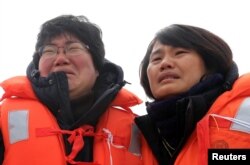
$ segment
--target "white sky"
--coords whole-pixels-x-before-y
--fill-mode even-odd
[[[250,18],[250,12],[247,0],[122,0],[45,0],[0,0],[0,81],[15,75],[24,75],[28,64],[31,60],[35,46],[37,34],[40,29],[40,25],[46,21],[59,15],[64,14],[85,15],[93,22],[99,25],[103,32],[103,38],[106,50],[106,58],[123,67],[125,74],[125,79],[133,84],[125,86],[139,96],[144,101],[148,101],[139,83],[139,64],[145,53],[149,43],[159,29],[174,23],[188,24],[204,28],[218,35],[222,38],[230,45],[234,55],[234,59],[239,67],[240,74],[250,71],[249,61],[247,56],[249,53],[250,26],[249,22]],[[141,114],[145,113],[144,104],[135,109],[136,113]]]

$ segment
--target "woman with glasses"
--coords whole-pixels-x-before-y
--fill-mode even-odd
[[[250,88],[249,84],[250,80],[250,74],[246,74],[238,78],[238,74],[237,65],[233,62],[231,49],[221,38],[202,28],[187,25],[173,24],[159,31],[151,42],[141,63],[140,70],[140,81],[146,95],[153,100],[146,104],[148,115],[138,117],[134,120],[142,132],[158,161],[162,165],[205,165],[210,161],[218,161],[210,164],[223,164],[220,158],[227,153],[229,158],[231,152],[235,155],[239,154],[239,161],[233,161],[236,163],[244,159],[240,153],[233,153],[235,148],[250,148],[250,115],[249,111],[250,99]],[[218,149],[226,149],[220,153]],[[225,161],[230,160],[225,157]]]
[[[1,127],[0,146],[0,160],[2,164],[11,165],[17,164],[26,165],[54,165],[79,164],[98,165],[138,165],[140,164],[151,165],[157,164],[152,155],[150,150],[147,146],[146,142],[140,134],[133,121],[135,116],[131,110],[130,107],[142,102],[132,93],[122,88],[126,83],[123,78],[123,71],[119,66],[105,59],[104,45],[101,36],[101,31],[98,26],[88,21],[86,17],[82,16],[62,15],[44,23],[38,36],[34,55],[32,61],[27,69],[27,76],[19,76],[8,79],[2,82],[1,86],[5,91],[0,103],[1,118],[0,123]]]

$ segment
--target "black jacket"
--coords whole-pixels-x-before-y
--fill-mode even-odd
[[[191,134],[194,130],[197,123],[207,112],[217,97],[227,90],[231,89],[234,82],[238,77],[238,69],[235,63],[226,77],[222,77],[222,75],[218,74],[209,75],[205,80],[203,80],[190,89],[187,93],[181,95],[175,98],[167,99],[168,100],[155,101],[151,103],[146,104],[148,114],[143,116],[137,117],[135,121],[137,125],[145,137],[147,142],[151,148],[153,153],[158,161],[159,165],[170,165],[174,164],[176,158],[180,152],[183,146]]]
[[[122,68],[106,60],[105,61],[104,65],[100,72],[96,82],[94,86],[93,92],[87,96],[81,98],[77,100],[71,102],[69,98],[68,85],[68,81],[66,75],[62,72],[51,73],[48,77],[40,77],[39,71],[35,67],[33,63],[30,64],[27,69],[27,76],[31,83],[33,90],[41,102],[46,105],[56,118],[61,129],[72,130],[86,124],[90,125],[95,126],[98,121],[99,117],[106,111],[106,109],[115,97],[119,90],[125,85],[123,78],[123,72]],[[84,161],[91,162],[93,158],[92,152],[93,146],[93,137],[84,137],[84,149],[80,152],[76,158],[77,161]],[[0,131],[0,163],[2,163],[4,158],[4,149],[2,135]],[[65,134],[64,139],[67,154],[71,153],[71,145],[67,142],[67,137]]]

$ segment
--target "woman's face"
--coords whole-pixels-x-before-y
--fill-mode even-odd
[[[39,67],[40,75],[44,77],[53,72],[57,72],[61,71],[65,73],[68,79],[70,100],[73,100],[78,98],[91,92],[92,89],[99,74],[97,70],[95,69],[91,55],[88,50],[88,48],[75,37],[70,35],[61,35],[54,38],[43,48],[41,57],[39,63]]]
[[[147,74],[151,91],[155,99],[162,99],[167,98],[178,95],[187,91],[193,86],[200,81],[201,78],[206,72],[205,64],[199,54],[192,50],[164,45],[157,41],[153,47],[149,60],[149,64],[147,68]]]

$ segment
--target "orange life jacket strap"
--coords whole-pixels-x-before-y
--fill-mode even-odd
[[[50,128],[37,128],[36,130],[36,134],[38,137],[41,136],[46,136],[62,134],[68,134],[70,135],[68,139],[69,143],[72,144],[72,148],[71,153],[67,156],[65,158],[67,162],[71,164],[82,165],[99,165],[98,163],[86,162],[80,162],[74,161],[75,158],[79,152],[84,146],[84,142],[83,137],[86,136],[95,136],[94,129],[92,126],[88,125],[85,125],[83,126],[71,131],[65,130],[56,129]]]
[[[85,125],[83,126],[71,131],[52,128],[37,128],[36,131],[36,136],[39,137],[55,135],[64,134],[68,134],[70,135],[68,139],[69,143],[72,144],[72,148],[71,153],[67,156],[65,158],[67,162],[71,164],[82,165],[100,165],[97,163],[91,162],[80,162],[74,161],[75,158],[79,152],[84,146],[84,142],[83,137],[86,136],[94,136],[97,138],[102,138],[110,140],[109,139],[109,134],[104,131],[101,133],[94,133],[94,127],[89,125]],[[113,137],[112,138],[112,144],[115,144],[126,147],[128,146],[125,146],[125,139],[115,136]]]

